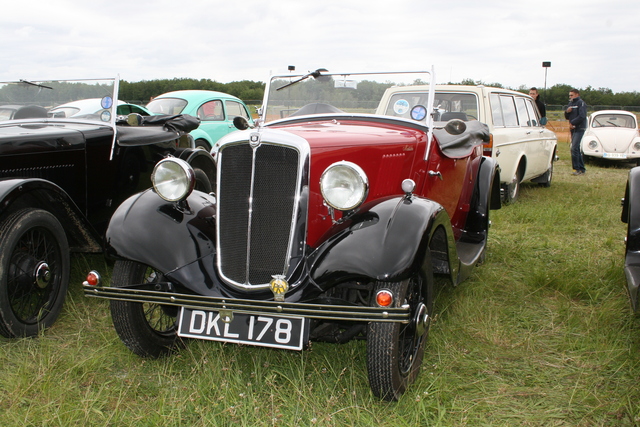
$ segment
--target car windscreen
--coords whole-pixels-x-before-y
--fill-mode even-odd
[[[114,124],[116,116],[114,99],[117,99],[117,83],[115,79],[82,79],[84,80],[29,81],[23,80],[11,82],[0,82],[0,108],[11,106],[15,111],[11,117],[3,116],[0,120],[43,119],[67,119],[71,114],[56,112],[56,107],[71,103],[81,102],[88,100],[95,99],[96,107],[92,114],[83,116],[81,120]]]
[[[265,101],[261,110],[261,117],[266,122],[291,117],[314,114],[375,114],[379,104],[386,90],[393,86],[408,86],[429,84],[431,77],[430,72],[372,73],[329,73],[324,70],[318,70],[305,76],[274,76],[270,81],[266,91]],[[423,121],[426,115],[422,111],[429,111],[426,93],[420,113],[413,113]],[[406,109],[407,117],[411,114],[410,109]]]
[[[183,99],[177,98],[158,98],[153,100],[148,104],[146,106],[147,110],[154,114],[159,114],[172,115],[181,114],[183,110],[187,105],[187,101]]]
[[[473,93],[440,92],[436,90],[435,95],[434,107],[436,112],[434,120],[439,121],[447,121],[453,119],[459,119],[465,121],[476,120],[478,116],[478,103],[477,96]],[[409,112],[414,105],[426,105],[428,95],[428,91],[418,91],[416,92],[400,92],[392,95],[384,113],[386,115],[398,117],[409,118]]]
[[[610,127],[633,128],[637,128],[636,121],[632,116],[621,114],[603,114],[594,116],[592,123],[592,127],[596,128],[599,127]]]

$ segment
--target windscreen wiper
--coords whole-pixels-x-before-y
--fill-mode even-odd
[[[321,74],[323,72],[327,72],[329,71],[323,68],[320,68],[298,79],[276,89],[276,92],[285,88],[293,85],[310,77],[318,78]]]
[[[20,83],[22,83],[35,86],[41,88],[49,89],[53,90],[53,88],[48,86],[43,85],[38,83],[34,83],[26,80],[20,79]]]

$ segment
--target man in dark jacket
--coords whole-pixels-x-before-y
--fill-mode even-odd
[[[579,90],[573,89],[569,92],[570,101],[564,115],[569,122],[571,137],[571,149],[572,165],[574,170],[573,175],[583,175],[586,171],[581,150],[581,141],[586,129],[587,123],[587,105],[580,97]]]

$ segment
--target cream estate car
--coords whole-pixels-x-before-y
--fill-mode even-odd
[[[501,169],[501,184],[505,202],[513,202],[517,199],[521,181],[530,180],[546,187],[550,186],[553,174],[553,162],[555,158],[557,146],[557,138],[554,132],[540,124],[540,115],[532,98],[520,92],[480,85],[476,86],[458,85],[436,85],[434,107],[435,122],[459,119],[466,121],[477,120],[488,124],[491,135],[490,142],[484,146],[483,155],[496,159]],[[410,118],[410,113],[416,105],[427,105],[428,86],[405,86],[386,89],[376,112],[385,115]]]
[[[620,160],[625,161],[634,160],[640,163],[640,133],[638,132],[637,119],[635,114],[627,111],[617,110],[603,110],[592,113],[588,118],[588,126],[581,142],[583,154],[586,158],[592,157],[603,158],[610,160]]]

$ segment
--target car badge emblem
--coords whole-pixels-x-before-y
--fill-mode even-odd
[[[270,281],[269,286],[274,295],[274,301],[284,301],[285,294],[289,288],[289,285],[285,279],[285,275],[273,275],[272,278],[274,278]]]
[[[259,133],[251,133],[249,140],[250,145],[255,148],[256,147],[260,145],[260,137]]]

